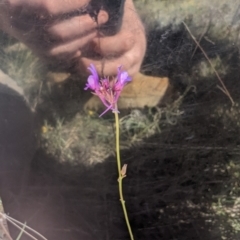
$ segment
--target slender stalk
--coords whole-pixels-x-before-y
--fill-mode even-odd
[[[24,223],[24,224],[17,220],[11,217],[6,215],[6,219],[13,224],[14,221],[15,224],[19,224],[22,228],[20,228],[21,231],[23,227],[25,229],[25,228],[31,231],[40,237],[45,240],[47,240],[44,236],[32,228],[28,226]],[[22,231],[26,232],[26,230],[24,230]]]
[[[22,229],[21,227],[16,224],[13,220],[9,219],[8,220],[9,222],[17,228],[22,231]],[[33,236],[25,230],[23,230],[24,233],[28,236],[34,240],[39,240]]]
[[[223,81],[217,71],[210,59],[204,50],[201,46],[200,44],[193,35],[190,30],[186,23],[184,21],[182,22],[188,32],[195,43],[202,52],[205,57],[209,63],[214,72],[218,79],[221,85],[221,88],[219,85],[220,91],[221,89],[223,93],[228,96],[232,104],[233,105],[234,105],[234,101],[230,93],[226,87]]]
[[[20,240],[24,232],[26,224],[26,222],[23,224],[25,224],[22,228],[19,234],[20,235],[18,235],[16,240]]]
[[[119,127],[120,129],[119,123],[119,119],[118,112],[115,111],[115,115],[116,133],[116,154],[117,158],[118,176],[119,174],[118,180],[118,184],[119,190],[120,200],[122,207],[125,219],[125,220],[131,240],[134,240],[134,238],[129,220],[126,207],[125,205],[124,196],[123,198],[122,181],[124,177],[126,177],[125,173],[126,167],[125,169],[123,165],[123,169],[121,169],[120,148],[120,138]],[[117,110],[117,107],[116,108]]]

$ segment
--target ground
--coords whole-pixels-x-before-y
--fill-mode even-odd
[[[201,40],[201,45],[206,52],[212,64],[220,75],[234,102],[221,89],[222,85],[200,49],[195,49],[196,45],[183,25],[176,31],[171,31],[163,38],[166,29],[159,29],[154,24],[148,30],[148,51],[142,69],[143,73],[155,76],[165,76],[170,78],[173,90],[168,101],[152,108],[121,110],[121,154],[123,163],[128,164],[127,176],[123,181],[126,204],[133,230],[136,239],[167,239],[190,240],[207,239],[238,239],[240,235],[239,208],[239,196],[240,113],[239,83],[240,70],[239,51],[238,46],[214,39],[214,45],[206,39]],[[1,69],[15,80],[23,89],[30,105],[30,109],[36,117],[38,123],[37,131],[38,148],[32,161],[31,169],[23,194],[17,197],[13,195],[8,205],[10,215],[30,225],[49,239],[129,239],[120,205],[117,186],[117,168],[114,153],[114,127],[113,118],[110,113],[99,119],[97,113],[83,110],[84,101],[91,96],[82,90],[84,83],[80,81],[78,76],[71,75],[67,81],[53,84],[45,79],[48,71],[27,49],[9,50],[15,43],[3,36],[2,38]],[[29,67],[29,61],[34,65]]]

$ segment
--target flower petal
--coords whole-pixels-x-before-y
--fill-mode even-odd
[[[126,84],[132,80],[132,79],[125,70],[124,72],[121,72],[119,81],[120,81],[121,84],[125,86]]]
[[[89,82],[87,83],[85,88],[83,89],[86,90],[89,88],[92,90],[96,91],[97,90],[100,88],[99,81],[99,79],[96,69],[93,64],[90,64],[90,67],[88,67],[88,71],[89,69],[92,74],[92,75],[89,76],[87,81]]]
[[[121,66],[119,67],[118,68],[118,72],[116,82],[114,86],[114,90],[117,91],[122,91],[123,87],[129,82],[133,79],[128,75],[129,74],[125,71],[122,72],[121,70],[122,66]]]
[[[96,83],[94,78],[93,75],[91,75],[89,76],[87,81],[88,81],[85,88],[83,89],[86,90],[90,88],[91,90],[95,90],[96,88]]]
[[[109,79],[105,78],[107,79],[102,79],[101,81],[103,89],[107,91],[110,87]]]
[[[88,66],[88,70],[90,70],[94,78],[94,79],[99,81],[99,79],[97,71],[94,65],[92,64],[91,63],[89,68]]]

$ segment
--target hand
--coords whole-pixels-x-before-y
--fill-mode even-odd
[[[95,38],[98,34],[96,21],[88,14],[80,15],[78,13],[87,6],[90,0],[73,0],[69,1],[63,0],[0,0],[0,28],[21,41],[31,48],[34,52],[43,57],[53,59],[62,59],[68,62],[72,59],[81,55],[81,51],[86,48],[93,38]],[[98,23],[100,26],[108,21],[108,15],[106,12],[101,10],[98,15]]]
[[[79,57],[77,61],[77,68],[81,71],[86,71],[87,67],[92,63],[95,65],[97,70],[100,75],[107,76],[116,75],[118,66],[122,65],[124,70],[128,71],[129,75],[134,76],[139,70],[145,54],[146,48],[146,42],[145,31],[132,2],[132,0],[126,0],[124,11],[122,26],[120,30],[116,35],[112,36],[98,36],[92,40],[92,48],[94,52],[93,56],[97,54],[98,58],[83,56]]]
[[[107,76],[116,74],[118,65],[123,65],[123,69],[128,71],[130,75],[134,75],[139,70],[145,53],[146,45],[145,33],[144,28],[138,16],[131,0],[126,0],[122,26],[119,32],[113,36],[103,36],[99,28],[108,21],[108,13],[102,9],[98,15],[98,25],[89,14],[82,15],[78,15],[79,10],[87,6],[90,0],[73,0],[69,1],[63,0],[0,0],[0,28],[24,43],[40,56],[51,62],[57,61],[57,63],[61,63],[65,66],[70,67],[74,66],[79,73],[87,72],[87,68],[91,62],[95,65],[99,74]]]

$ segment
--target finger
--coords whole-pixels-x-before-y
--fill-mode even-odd
[[[133,37],[132,33],[130,33],[126,31],[122,32],[121,32],[114,36],[108,37],[102,37],[94,39],[93,42],[95,46],[94,48],[95,52],[96,52],[103,56],[113,56],[111,57],[117,56],[124,53],[125,52],[129,51],[134,45],[135,43],[135,36]]]
[[[79,51],[80,51],[88,45],[95,36],[96,38],[97,32],[94,31],[94,32],[89,33],[88,35],[60,45],[51,49],[47,54],[47,55],[56,57],[57,58],[65,58],[71,56],[73,56],[78,52],[77,56],[79,56]]]
[[[79,8],[86,6],[90,1],[88,0],[80,0],[82,1],[76,0],[42,0],[43,3],[42,3],[45,8],[46,6],[46,8],[50,14],[55,15],[56,15],[68,12],[76,9]]]
[[[59,22],[48,28],[47,31],[50,35],[52,39],[56,40],[60,39],[62,41],[66,41],[74,39],[83,36],[97,28],[97,23],[89,16],[91,15],[84,15],[82,16],[74,17],[70,19],[62,21]],[[100,11],[99,15],[98,16],[98,24],[103,24],[107,22],[108,20],[108,14],[104,11]]]
[[[88,58],[83,57],[78,60],[78,67],[86,72],[87,69],[91,63],[95,65],[96,68],[98,73],[103,76],[113,76],[117,74],[117,68],[122,65],[122,69],[128,71],[129,75],[132,76],[138,71],[139,71],[141,65],[141,61],[138,60],[143,58],[142,57],[141,55],[134,50],[123,55],[118,58],[110,59],[99,60]]]
[[[26,0],[8,0],[9,4],[11,8],[18,8],[16,7],[24,6],[24,8],[34,9],[38,9],[39,11],[43,13],[47,12],[48,15],[54,16],[68,12],[73,11],[79,8],[79,9],[82,8],[87,5],[90,1],[88,0],[80,0],[82,1],[76,0],[36,0],[32,1]]]

